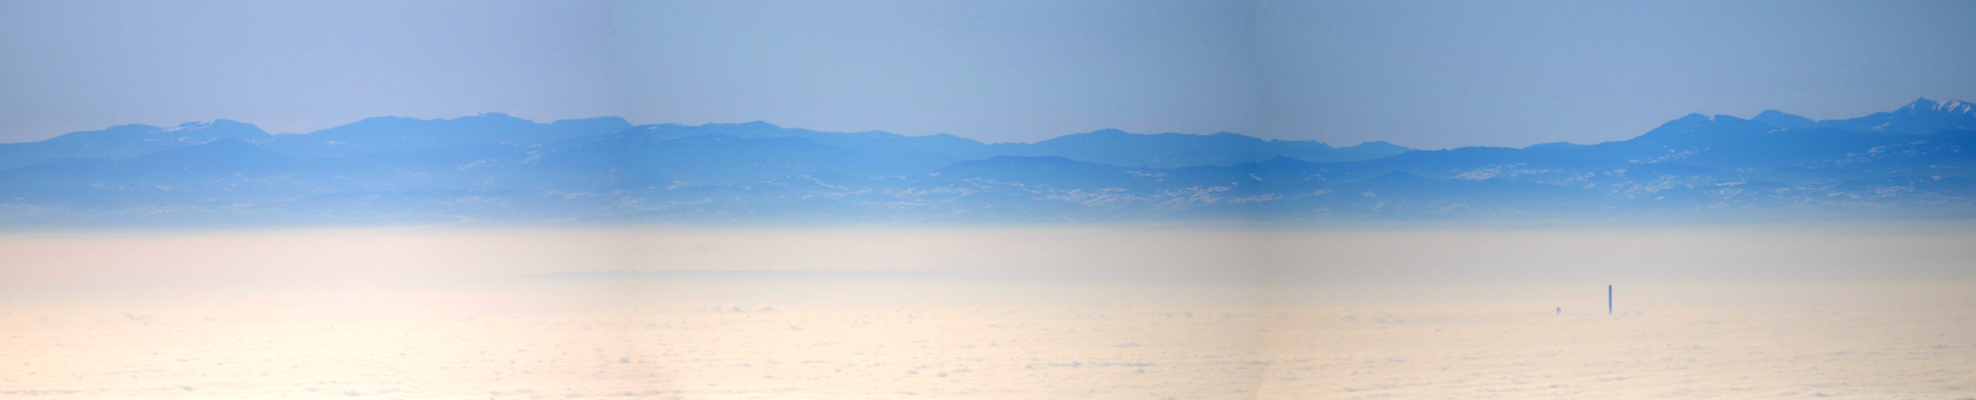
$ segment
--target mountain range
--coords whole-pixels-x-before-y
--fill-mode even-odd
[[[880,132],[821,132],[767,124],[638,125],[611,116],[540,123],[495,113],[449,119],[372,118],[307,134],[269,134],[250,124],[224,120],[167,126],[123,125],[27,143],[0,144],[0,226],[392,225],[465,221],[528,224],[654,223],[720,224],[783,223],[1025,223],[1193,221],[1296,223],[1375,220],[1508,220],[1800,218],[1968,218],[1976,212],[1976,112],[1968,102],[1920,99],[1899,109],[1851,119],[1819,121],[1767,110],[1750,119],[1696,114],[1678,118],[1632,139],[1594,144],[1551,143],[1519,148],[1477,147],[1419,151],[1379,141],[1339,148],[1315,141],[1269,140],[1238,134],[1137,134],[1108,129],[1032,143],[985,143],[951,135],[909,136]]]

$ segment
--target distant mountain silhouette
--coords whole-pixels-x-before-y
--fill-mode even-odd
[[[1267,140],[1238,134],[1136,134],[1112,130],[1073,134],[1041,142],[988,144],[951,135],[907,136],[881,132],[818,132],[763,123],[635,126],[613,117],[539,123],[496,113],[449,119],[373,118],[308,134],[270,135],[249,124],[223,120],[164,128],[129,124],[30,143],[0,144],[0,226],[255,225],[363,225],[479,221],[494,223],[631,223],[1006,222],[1249,221],[1278,223],[1406,219],[1509,220],[1627,218],[1717,220],[1728,218],[1976,217],[1976,113],[1967,102],[1922,99],[1893,111],[1852,119],[1819,121],[1769,110],[1750,119],[1694,114],[1676,119],[1630,140],[1592,144],[1551,143],[1519,148],[1475,147],[1422,151],[1375,141],[1343,148],[1312,141]]]
[[[103,130],[71,133],[39,142],[8,144],[0,144],[0,169],[16,168],[43,161],[57,159],[107,158],[113,159],[132,158],[160,151],[206,143],[222,139],[237,139],[252,142],[265,141],[270,136],[253,125],[227,120],[216,120],[208,122],[185,123],[173,128],[163,128],[145,125],[122,125]]]
[[[262,146],[301,157],[318,157],[370,153],[385,151],[427,149],[471,143],[501,143],[530,145],[607,133],[631,127],[623,118],[611,117],[558,121],[548,124],[541,124],[500,113],[489,113],[474,116],[437,120],[423,120],[399,117],[377,117],[304,135],[277,135]]]
[[[1409,149],[1384,142],[1370,142],[1351,147],[1337,148],[1315,141],[1267,140],[1226,132],[1209,135],[1168,134],[1142,135],[1108,129],[1085,133],[1068,135],[1031,144],[997,144],[995,154],[1038,156],[1056,156],[1122,166],[1167,168],[1188,166],[1215,165],[1225,166],[1268,159],[1281,156],[1321,162],[1366,160],[1398,154]]]
[[[1816,126],[1821,127],[1864,132],[1924,135],[1946,130],[1963,130],[1976,129],[1976,105],[1961,101],[1939,101],[1922,98],[1894,111],[1879,113],[1852,119],[1819,121]]]

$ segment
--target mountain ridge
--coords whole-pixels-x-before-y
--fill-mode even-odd
[[[477,221],[500,223],[801,223],[805,222],[1016,223],[1210,221],[1293,223],[1363,220],[1522,220],[1534,218],[1794,218],[1919,216],[1964,218],[1976,215],[1976,129],[1963,129],[1968,103],[1923,99],[1894,110],[1851,119],[1815,121],[1770,109],[1748,120],[1725,115],[1688,114],[1625,141],[1417,150],[1374,141],[1338,148],[1320,142],[1264,139],[1240,134],[1142,134],[1103,129],[1034,143],[986,143],[951,135],[906,136],[882,132],[820,132],[771,124],[635,125],[610,117],[540,123],[496,113],[438,120],[380,117],[304,135],[271,135],[243,122],[220,120],[164,128],[130,124],[0,148],[0,226],[271,224],[275,225],[390,224]]]

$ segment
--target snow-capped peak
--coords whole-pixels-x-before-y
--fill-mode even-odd
[[[1933,100],[1921,98],[1908,106],[1911,110],[1918,111],[1925,110],[1944,113],[1961,114],[1976,114],[1976,104],[1954,100]]]

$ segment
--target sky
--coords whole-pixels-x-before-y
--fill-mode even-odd
[[[828,131],[881,130],[910,135],[949,133],[988,142],[1033,141],[1111,127],[1136,132],[1237,133],[1347,145],[1378,139],[1418,148],[1623,140],[1691,112],[1744,116],[1774,108],[1818,119],[1851,117],[1893,109],[1917,98],[1976,100],[1976,11],[1973,2],[1399,2],[1262,1],[914,2],[861,1],[615,2],[596,1],[236,2],[0,1],[0,142],[21,142],[129,123],[164,125],[221,118],[255,123],[272,132],[301,133],[384,115],[445,118],[497,111],[540,121],[616,114],[637,123],[765,122]]]

